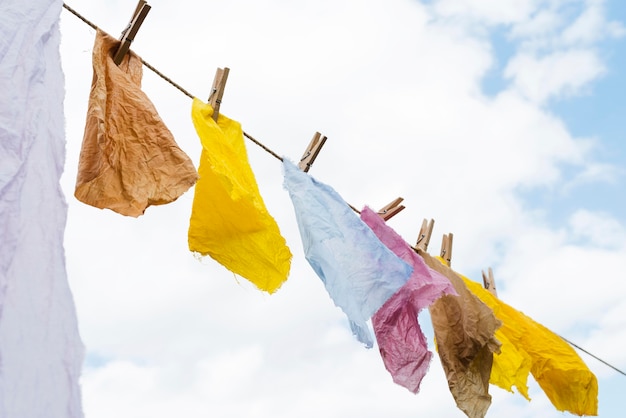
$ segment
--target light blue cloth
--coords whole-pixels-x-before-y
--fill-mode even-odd
[[[307,174],[301,171],[291,162],[283,157],[284,187],[289,193],[293,203],[302,240],[306,259],[323,282],[330,296],[336,305],[341,308],[348,317],[353,334],[368,348],[373,347],[373,338],[366,322],[390,297],[406,283],[414,268],[397,256],[377,238],[373,231],[354,213],[346,202],[330,187],[317,181]]]

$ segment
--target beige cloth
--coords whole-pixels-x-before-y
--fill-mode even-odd
[[[470,292],[460,277],[440,260],[420,251],[419,253],[430,268],[442,274],[449,279],[459,296],[444,295],[432,304],[429,308],[439,355],[448,381],[449,387],[458,407],[470,418],[484,418],[491,403],[491,397],[488,392],[494,352],[499,352],[500,344],[494,336],[495,331],[502,325],[491,309]]]
[[[192,161],[178,146],[151,102],[141,89],[142,67],[141,59],[130,50],[118,68],[111,58],[120,42],[98,29],[93,50],[93,76],[83,141],[80,157],[75,192],[75,197],[86,204],[100,208],[107,208],[124,215],[136,217],[142,214],[149,205],[165,204],[173,201],[195,184],[198,176]]]

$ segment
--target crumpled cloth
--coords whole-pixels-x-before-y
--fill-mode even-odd
[[[258,188],[255,177],[248,161],[241,125],[219,113],[217,123],[212,119],[213,111],[212,106],[194,98],[191,112],[193,123],[202,145],[199,169],[200,178],[196,184],[188,233],[189,249],[202,255],[208,255],[234,273],[246,278],[262,290],[271,293],[275,292],[288,277],[292,255],[275,221],[266,208]]]
[[[557,410],[570,412],[577,415],[597,415],[598,403],[598,385],[596,377],[588,368],[573,348],[563,339],[542,325],[498,299],[478,283],[463,277],[468,288],[486,304],[492,308],[496,316],[503,324],[496,334],[505,341],[499,355],[494,355],[494,370],[492,371],[491,382],[511,391],[511,383],[516,386],[522,395],[528,398],[526,384],[528,368],[540,386]],[[507,358],[518,354],[524,357],[528,364],[520,368],[515,368],[516,362],[512,362]]]
[[[82,202],[101,209],[107,208],[123,215],[137,217],[143,214],[149,205],[158,205],[172,202],[194,185],[198,176],[192,161],[178,146],[152,103],[141,89],[142,69],[141,59],[130,50],[118,68],[113,61],[112,56],[119,44],[118,40],[98,30],[96,34],[92,57],[93,75],[75,190],[75,197]]]
[[[490,378],[490,383],[513,393],[513,387],[516,387],[520,394],[530,401],[527,384],[527,379],[530,372],[531,364],[531,357],[523,350],[518,349],[514,343],[507,337],[507,332],[504,325],[496,331],[495,336],[501,343],[501,348],[500,353],[494,355],[492,370]],[[506,320],[503,316],[496,313],[497,317],[504,322]]]
[[[85,350],[80,337],[74,300],[68,282],[65,260],[64,237],[68,207],[60,183],[65,161],[64,93],[65,83],[59,48],[61,36],[59,22],[63,4],[62,0],[1,0],[0,5],[0,355],[0,418],[58,417],[69,418],[83,418],[80,379]]]
[[[284,186],[292,199],[306,259],[324,284],[326,289],[336,306],[340,307],[348,317],[351,329],[356,338],[368,348],[373,347],[373,338],[367,326],[367,322],[376,311],[396,292],[408,281],[413,269],[410,265],[398,257],[378,239],[371,229],[355,214],[337,192],[329,186],[317,181],[309,175],[301,171],[291,162],[283,157]]]
[[[494,353],[499,352],[500,343],[494,336],[496,330],[501,326],[501,322],[496,318],[492,310],[473,294],[468,289],[461,277],[448,267],[440,257],[434,258],[422,251],[418,251],[426,263],[432,269],[431,274],[441,274],[448,278],[457,292],[458,296],[445,295],[433,303],[429,308],[437,345],[438,353],[448,381],[449,388],[458,407],[470,418],[483,418],[492,402],[488,391]]]
[[[496,331],[495,336],[501,344],[500,353],[494,355],[490,383],[513,393],[513,387],[517,388],[518,392],[528,400],[530,400],[528,392],[527,380],[531,368],[532,360],[528,353],[518,344],[523,329],[521,325],[517,327],[517,315],[511,316],[508,311],[500,306],[500,301],[478,283],[471,280],[464,276],[459,275],[463,280],[470,291],[494,311],[497,318],[502,322],[502,326]]]
[[[418,314],[422,309],[427,307],[444,294],[457,295],[456,291],[448,279],[440,275],[431,275],[428,268],[421,257],[408,245],[404,239],[385,223],[383,219],[369,207],[364,207],[360,215],[362,220],[371,228],[381,241],[397,255],[413,267],[413,272],[408,282],[397,291],[371,318],[376,338],[384,364],[395,382],[414,393],[418,392],[422,380],[428,370],[432,355],[428,348],[426,338],[418,322]]]

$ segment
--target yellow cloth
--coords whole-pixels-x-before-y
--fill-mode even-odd
[[[180,149],[150,100],[141,89],[142,71],[142,60],[130,50],[118,68],[113,61],[112,55],[121,42],[98,29],[93,50],[93,76],[75,189],[75,197],[82,202],[98,208],[108,208],[123,215],[137,217],[143,214],[149,205],[160,205],[174,201],[196,183],[198,175],[190,158]]]
[[[558,411],[567,411],[579,415],[597,415],[598,401],[598,386],[596,377],[587,367],[570,345],[561,338],[540,324],[495,297],[478,283],[463,277],[467,287],[487,305],[492,308],[496,316],[503,324],[496,334],[502,345],[500,354],[494,354],[494,367],[492,368],[491,383],[510,390],[512,385],[516,385],[521,394],[528,398],[526,383],[529,370]]]
[[[247,157],[241,125],[219,113],[217,124],[212,118],[213,108],[194,98],[192,108],[192,119],[202,145],[202,150],[199,171],[200,178],[196,184],[188,237],[189,249],[202,255],[208,255],[233,272],[249,280],[262,290],[272,293],[278,289],[287,278],[290,268],[292,255],[274,219],[268,212],[263,201]]]
[[[492,401],[488,391],[494,353],[498,352],[500,344],[493,334],[501,324],[491,309],[468,290],[462,279],[439,258],[432,257],[423,251],[418,252],[430,268],[448,278],[457,292],[458,296],[445,295],[435,301],[429,308],[439,356],[444,369],[450,390],[458,407],[470,418],[484,418]]]
[[[529,356],[525,351],[517,349],[515,345],[508,339],[506,331],[501,328],[496,331],[495,336],[502,344],[499,354],[494,354],[493,363],[490,379],[490,383],[502,388],[510,392],[514,392],[512,387],[515,386],[520,394],[530,401],[527,384],[527,379],[530,372],[531,360]]]
[[[517,389],[526,399],[530,400],[528,393],[527,380],[531,366],[531,357],[523,350],[519,349],[514,342],[519,340],[521,337],[522,330],[511,326],[516,320],[502,310],[500,304],[494,301],[498,300],[479,284],[459,274],[470,291],[477,296],[488,306],[493,310],[495,315],[504,324],[495,333],[496,338],[501,342],[500,353],[494,355],[493,364],[490,379],[490,383],[512,392],[514,385]]]

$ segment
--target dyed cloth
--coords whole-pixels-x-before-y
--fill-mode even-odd
[[[64,233],[67,215],[67,207],[60,182],[65,160],[64,100],[65,82],[61,64],[59,20],[62,6],[62,0],[2,0],[0,4],[0,165],[0,418],[56,417],[61,418],[83,418],[79,380],[84,356],[84,348],[79,335],[75,306],[67,278],[64,249]]]
[[[208,255],[234,273],[246,278],[262,290],[272,293],[276,291],[288,277],[292,255],[274,219],[267,211],[248,160],[241,125],[219,113],[217,123],[212,118],[213,108],[194,98],[192,106],[192,120],[202,145],[202,150],[199,168],[200,178],[196,184],[188,235],[189,249],[202,255]]]
[[[494,352],[498,352],[500,344],[494,336],[495,332],[501,325],[491,309],[469,291],[463,280],[438,257],[434,258],[421,251],[419,253],[431,270],[431,274],[441,274],[448,278],[457,292],[458,296],[445,295],[433,303],[429,308],[439,354],[448,382],[449,387],[458,407],[470,418],[484,417],[491,403],[491,397],[488,392]]]
[[[93,77],[75,190],[75,197],[84,203],[99,208],[107,208],[124,215],[136,217],[142,215],[149,205],[165,204],[175,200],[192,186],[197,181],[197,173],[190,159],[178,146],[148,97],[141,91],[142,65],[140,58],[130,50],[118,68],[110,55],[118,49],[119,41],[97,30],[93,52]]]
[[[503,387],[508,384],[506,375],[513,376],[511,380],[527,398],[527,392],[522,392],[521,381],[525,384],[528,373],[527,365],[521,369],[508,367],[510,361],[506,358],[509,350],[519,352],[529,363],[530,371],[538,383],[557,410],[570,412],[577,415],[597,415],[598,403],[598,385],[596,377],[588,368],[572,347],[560,337],[522,313],[498,299],[476,282],[463,278],[470,291],[477,295],[482,301],[492,308],[495,314],[503,323],[500,334],[506,337],[507,345],[503,344],[501,355],[494,355],[494,364],[501,362],[500,357],[504,357],[501,365],[492,374],[492,383]]]
[[[505,325],[496,331],[495,336],[501,343],[500,353],[494,355],[492,370],[490,378],[490,383],[513,393],[513,387],[517,388],[518,392],[528,400],[530,400],[527,384],[527,379],[530,372],[531,360],[528,354],[523,350],[518,350],[515,344],[508,339]],[[496,314],[499,319],[504,320],[500,315]]]
[[[324,284],[328,293],[336,305],[341,308],[348,317],[352,331],[356,338],[368,348],[373,347],[373,339],[366,321],[396,292],[406,283],[412,272],[412,267],[398,257],[378,239],[371,229],[355,214],[337,192],[330,187],[317,181],[284,158],[283,162],[284,176],[284,186],[289,193],[293,203],[306,259]]]
[[[428,369],[433,354],[428,350],[427,342],[418,321],[418,313],[444,294],[456,295],[456,291],[448,279],[440,275],[431,275],[422,258],[375,212],[366,206],[361,212],[361,218],[374,232],[380,240],[398,256],[413,267],[413,272],[407,283],[386,302],[371,318],[380,352],[386,368],[390,373],[395,383],[405,387],[413,393],[418,393],[421,382]]]
[[[470,291],[477,296],[494,311],[497,318],[504,324],[496,331],[495,336],[501,344],[500,353],[494,354],[492,371],[490,378],[490,383],[513,393],[513,387],[516,387],[519,393],[527,399],[530,400],[528,392],[527,380],[531,369],[532,359],[525,350],[518,346],[514,341],[518,341],[523,328],[517,328],[516,321],[517,318],[511,318],[500,308],[498,299],[476,282],[470,280],[464,276],[459,275],[463,280]],[[509,338],[513,337],[513,341]]]

